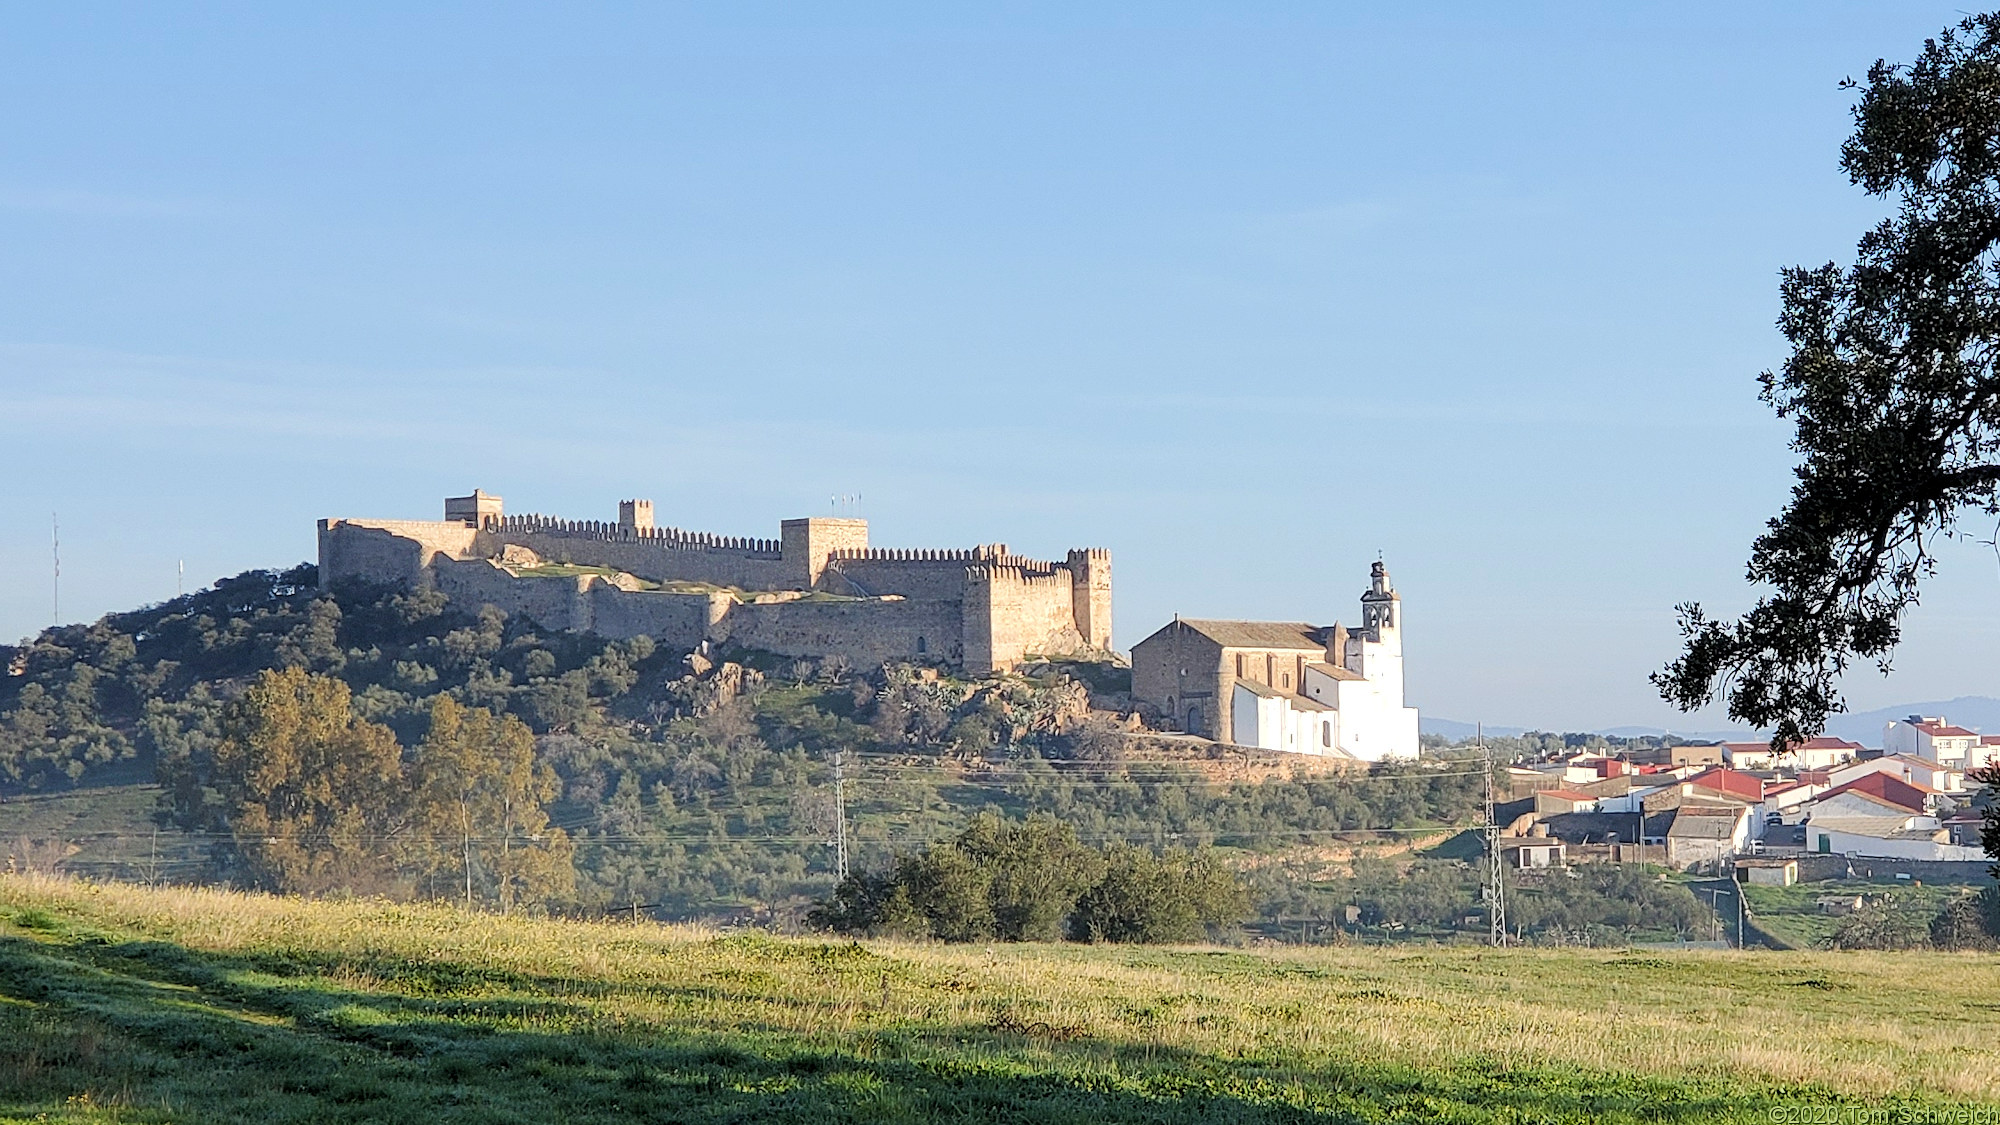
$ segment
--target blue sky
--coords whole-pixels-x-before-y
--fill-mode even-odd
[[[49,515],[62,519],[65,620],[172,596],[180,559],[191,581],[309,558],[320,516],[437,517],[441,496],[483,486],[516,510],[610,519],[621,496],[651,496],[664,523],[749,536],[857,493],[882,546],[1000,541],[1041,556],[1088,544],[1115,551],[1118,641],[1127,647],[1175,614],[1349,620],[1378,550],[1406,595],[1412,702],[1441,717],[1568,729],[1638,722],[1713,728],[1721,716],[1677,717],[1644,679],[1674,649],[1674,602],[1741,608],[1747,546],[1789,487],[1787,433],[1755,399],[1755,373],[1778,361],[1776,271],[1845,256],[1879,211],[1836,168],[1852,96],[1837,86],[1879,57],[1906,58],[1959,11],[1946,3],[1789,4],[988,5],[429,6],[13,6],[0,21],[0,430],[0,637],[29,634],[51,618]],[[1971,542],[1951,547],[1891,678],[1856,677],[1855,707],[2000,691],[2000,559]]]

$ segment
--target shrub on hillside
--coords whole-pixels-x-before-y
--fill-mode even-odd
[[[1865,908],[1843,918],[1823,943],[1827,948],[1841,950],[1875,950],[1894,951],[1922,948],[1930,945],[1931,921],[1914,910],[1886,903]]]
[[[1211,852],[1193,853],[1177,849],[1158,856],[1138,848],[1118,847],[1109,851],[1104,878],[1081,896],[1068,923],[1073,940],[1092,942],[1183,943],[1200,939],[1208,927],[1237,921],[1249,912],[1248,894],[1233,872],[1221,864]]]
[[[1961,950],[1990,951],[2000,947],[2000,942],[1996,942],[1996,932],[2000,929],[2000,887],[1989,886],[1975,894],[1963,895],[1946,904],[1931,921],[1929,928],[1930,943],[1941,949],[1956,951]]]
[[[807,917],[811,925],[840,932],[932,937],[944,941],[1055,941],[1066,935],[1080,941],[1174,942],[1198,939],[1207,925],[1237,921],[1247,912],[1247,895],[1233,873],[1208,853],[1170,852],[1162,856],[1126,846],[1105,852],[1081,844],[1070,827],[1042,814],[1013,822],[988,812],[951,840],[896,860],[886,873],[852,873]]]

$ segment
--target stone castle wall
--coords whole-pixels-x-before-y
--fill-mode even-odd
[[[497,555],[501,546],[524,546],[549,562],[614,568],[654,582],[694,582],[750,590],[780,590],[790,588],[790,574],[774,540],[692,536],[678,540],[673,529],[654,529],[662,534],[650,535],[613,524],[548,522],[544,524],[523,522],[538,517],[513,517],[480,535],[481,554]]]
[[[465,524],[435,521],[321,520],[318,525],[318,551],[322,586],[347,577],[408,585],[421,583],[426,567],[439,558],[457,559],[472,557],[478,532]]]
[[[861,668],[896,660],[939,660],[954,664],[965,664],[962,603],[874,599],[815,600],[733,606],[722,626],[722,638],[749,647],[788,656],[809,657],[842,656]]]
[[[878,597],[894,595],[914,600],[963,602],[967,587],[967,568],[991,559],[979,549],[964,550],[878,549],[864,553],[836,553],[829,562],[827,587],[841,593]]]
[[[467,606],[491,605],[512,616],[525,616],[547,629],[592,632],[619,640],[643,634],[668,647],[692,648],[710,635],[713,623],[734,603],[728,594],[685,594],[656,591],[627,591],[595,575],[554,578],[518,579],[492,562],[439,560],[430,571],[436,590]]]
[[[780,539],[733,538],[646,525],[634,500],[621,522],[569,521],[534,515],[501,516],[497,497],[487,497],[494,509],[468,521],[325,520],[318,531],[321,580],[326,587],[351,578],[437,588],[456,601],[525,616],[547,628],[593,632],[612,637],[647,635],[673,648],[724,640],[784,655],[816,657],[839,655],[865,666],[900,659],[935,659],[982,673],[1010,668],[1029,655],[1059,655],[1110,647],[1110,558],[1104,550],[1071,551],[1063,563],[1013,556],[1002,543],[966,549],[881,549],[868,547],[866,521],[847,519],[787,520]],[[698,583],[745,591],[743,602],[725,592],[677,593],[623,589],[602,576],[517,576],[495,562],[509,547],[524,548],[547,562],[614,569],[649,581]]]
[[[966,667],[978,670],[1010,669],[1032,654],[1046,656],[1080,654],[1089,647],[1076,627],[1073,608],[1074,582],[1066,567],[1049,574],[1038,574],[1016,567],[995,565],[968,567],[968,589],[963,611]]]

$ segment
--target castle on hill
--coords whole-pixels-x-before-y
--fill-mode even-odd
[[[1372,566],[1370,588],[1362,594],[1360,627],[1316,626],[1305,623],[1191,619],[1178,618],[1133,647],[1133,695],[1152,706],[1182,731],[1244,746],[1367,761],[1415,757],[1420,749],[1418,709],[1404,706],[1401,600],[1383,563]]]
[[[501,498],[475,490],[471,496],[446,498],[441,522],[330,518],[318,523],[319,574],[323,588],[354,580],[438,590],[465,607],[492,606],[551,628],[622,638],[643,635],[674,648],[726,642],[792,657],[842,657],[864,667],[894,660],[929,659],[977,673],[1006,671],[1034,656],[1086,655],[1111,649],[1111,564],[1108,550],[1072,549],[1061,563],[1015,556],[1001,543],[958,549],[886,549],[869,547],[867,521],[853,518],[784,519],[777,539],[728,537],[656,526],[650,500],[621,500],[616,523],[505,514]]]

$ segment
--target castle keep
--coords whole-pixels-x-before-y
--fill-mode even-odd
[[[736,538],[655,526],[650,500],[622,500],[616,523],[504,514],[502,499],[477,490],[468,497],[447,498],[442,522],[327,518],[318,524],[319,574],[325,588],[354,579],[438,590],[466,606],[488,605],[533,619],[545,628],[592,632],[616,638],[646,635],[667,646],[691,648],[706,640],[801,657],[842,656],[861,666],[914,657],[938,660],[978,673],[1005,671],[1031,656],[1077,655],[1111,648],[1111,576],[1108,550],[1071,550],[1061,563],[1014,556],[1000,543],[961,549],[871,549],[865,519],[815,518],[784,520],[777,539]]]

